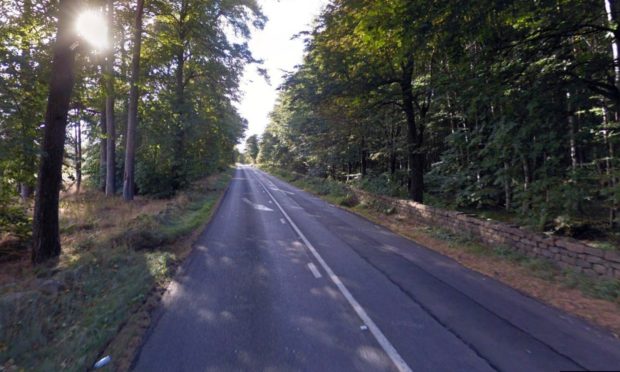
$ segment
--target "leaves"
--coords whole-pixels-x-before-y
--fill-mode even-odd
[[[424,155],[425,190],[444,205],[466,208],[505,208],[544,228],[557,216],[586,216],[599,224],[609,224],[609,213],[618,209],[618,165],[618,135],[613,118],[618,110],[615,88],[611,84],[614,74],[606,14],[602,3],[578,0],[527,2],[480,0],[473,2],[398,1],[360,1],[336,0],[327,7],[310,34],[304,63],[288,78],[260,146],[260,162],[344,180],[347,174],[367,171],[365,185],[397,195],[405,195],[411,166],[407,154],[411,149]],[[404,89],[411,86],[416,132],[422,143],[410,143],[407,135]],[[403,78],[411,70],[411,80]]]

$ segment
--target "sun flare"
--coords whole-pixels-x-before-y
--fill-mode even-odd
[[[104,16],[100,11],[90,10],[86,10],[79,15],[75,25],[78,35],[89,43],[93,47],[99,50],[107,49],[108,43],[108,27]]]

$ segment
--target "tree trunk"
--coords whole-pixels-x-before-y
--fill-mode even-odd
[[[610,139],[609,119],[609,110],[608,110],[605,102],[603,102],[603,110],[604,114],[603,118],[604,122],[603,138],[607,153],[605,160],[605,173],[607,177],[607,186],[611,192],[612,196],[609,208],[609,218],[608,222],[611,229],[614,229],[616,225],[617,212],[618,208],[617,201],[614,195],[614,191],[616,187],[617,181],[614,174],[615,173],[614,166],[614,152],[613,145]]]
[[[139,93],[138,84],[140,72],[140,58],[142,34],[142,21],[144,0],[137,0],[137,3],[134,34],[134,41],[132,55],[132,60],[129,103],[128,110],[128,115],[126,141],[125,166],[124,173],[123,196],[124,200],[129,201],[133,200],[134,196],[135,155],[136,141],[137,116]]]
[[[29,97],[24,100],[25,109],[20,114],[22,151],[21,155],[23,160],[19,186],[20,196],[25,204],[31,196],[33,187],[34,175],[36,171],[36,155],[35,142],[30,129],[37,123],[37,113],[33,108],[33,99]],[[30,92],[34,91],[34,84],[35,78],[32,63],[31,43],[25,38],[22,39],[21,48],[22,57],[19,64],[20,68],[20,83],[21,89],[25,92]],[[23,3],[23,8],[22,19],[27,20],[32,19],[32,1],[26,0]]]
[[[184,158],[185,128],[186,122],[188,118],[188,108],[186,107],[185,90],[185,45],[187,36],[186,23],[189,4],[187,0],[183,0],[180,8],[178,31],[179,44],[175,52],[176,65],[175,80],[176,109],[178,116],[177,131],[174,140],[174,164],[173,185],[175,189],[182,187],[185,182],[185,175],[186,171]]]
[[[509,173],[509,164],[505,160],[504,165],[504,183],[505,205],[505,210],[510,212],[511,208],[511,184],[510,186],[511,179]]]
[[[76,192],[79,193],[81,188],[82,174],[82,156],[81,135],[81,109],[79,114],[78,119],[76,123],[75,130],[75,157],[76,179]]]
[[[390,173],[392,176],[395,174],[397,167],[397,140],[401,134],[401,128],[400,124],[395,124],[394,124],[391,129],[390,150]],[[394,129],[394,125],[397,127]]]
[[[115,159],[115,125],[114,104],[115,100],[114,85],[114,51],[112,37],[113,37],[112,28],[114,17],[114,0],[108,0],[108,36],[111,49],[107,57],[105,73],[106,77],[106,127],[107,131],[106,170],[106,176],[105,195],[112,196],[115,192],[115,170],[116,166]]]
[[[605,8],[608,20],[614,30],[612,44],[612,53],[614,69],[614,85],[620,93],[620,24],[617,22],[620,15],[618,2],[615,0],[605,0]],[[610,159],[607,165],[608,174],[610,178],[609,182],[613,193],[617,182],[617,180],[614,174],[613,164],[613,160],[614,153],[613,144],[609,139],[609,134],[606,129],[605,134],[608,147],[608,158]],[[615,197],[612,197],[612,204],[609,215],[609,224],[612,229],[616,224],[618,202]],[[616,98],[614,114],[611,120],[617,122],[620,118],[620,102]],[[609,121],[609,115],[606,115],[606,125]],[[619,93],[616,97],[620,97]]]
[[[578,131],[575,114],[575,110],[573,106],[572,97],[568,90],[566,93],[566,100],[567,118],[569,133],[569,143],[570,151],[571,167],[570,178],[573,184],[576,185],[577,181],[578,158],[577,143],[576,136]],[[571,209],[576,210],[579,204],[578,200],[570,200]],[[546,159],[545,155],[542,159]]]
[[[27,183],[26,182],[22,182],[21,184],[20,182],[20,197],[22,201],[22,202],[26,203],[31,196],[32,194],[32,187]]]
[[[100,118],[101,135],[100,144],[100,149],[99,180],[99,189],[103,192],[105,192],[106,179],[107,163],[107,128],[106,105],[104,99],[102,107]]]
[[[364,178],[367,174],[367,155],[365,139],[362,136],[360,147],[360,169],[361,177]]]
[[[174,161],[175,165],[174,184],[174,188],[179,188],[183,184],[184,172],[183,152],[184,142],[186,114],[184,90],[184,65],[185,61],[183,48],[179,47],[176,58],[177,62],[177,69],[175,73],[176,81],[176,101],[178,117],[177,129],[174,140]]]
[[[40,263],[59,255],[61,250],[59,235],[59,195],[62,179],[62,164],[68,111],[70,99],[74,83],[74,71],[75,55],[71,46],[74,41],[73,31],[72,16],[77,9],[75,0],[60,0],[58,19],[58,29],[56,42],[54,47],[50,86],[45,118],[45,124],[41,149],[42,154],[38,176],[33,221],[33,236],[32,259],[33,263]]]
[[[612,47],[612,53],[614,69],[614,84],[620,91],[620,29],[618,23],[618,18],[619,14],[618,3],[616,0],[605,0],[605,9],[607,14],[607,18],[611,26],[614,30],[613,34]],[[616,106],[619,104],[616,102]]]
[[[522,207],[524,211],[529,211],[531,206],[531,196],[527,194],[529,190],[529,186],[531,182],[530,167],[529,162],[526,158],[525,155],[521,155],[522,166],[523,174],[523,192],[525,193],[525,197],[523,198],[523,202]]]
[[[403,109],[406,117],[407,127],[407,151],[409,167],[409,183],[408,187],[409,197],[415,201],[421,203],[423,202],[423,170],[424,162],[423,155],[420,151],[413,101],[414,100],[411,82],[413,71],[413,61],[409,61],[407,65],[403,67],[403,77],[400,84],[401,88],[402,102]]]

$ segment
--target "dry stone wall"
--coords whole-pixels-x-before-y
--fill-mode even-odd
[[[359,190],[354,190],[359,200],[374,203],[379,203],[386,207],[392,207],[420,224],[445,228],[457,233],[468,234],[488,245],[495,246],[499,245],[511,248],[527,256],[545,259],[560,267],[569,269],[589,275],[620,279],[620,251],[607,251],[592,247],[574,239],[548,236],[544,234],[530,231],[511,224],[481,219],[464,213],[444,210],[410,201],[372,194]]]

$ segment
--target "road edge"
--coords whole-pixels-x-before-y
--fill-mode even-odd
[[[395,229],[383,219],[374,216],[372,212],[367,213],[361,213],[353,208],[335,204],[332,201],[308,188],[302,188],[263,168],[257,167],[258,170],[275,178],[300,190],[308,193],[332,206],[378,225],[401,237],[429,250],[453,260],[460,265],[481,275],[500,282],[520,294],[544,305],[554,308],[586,323],[593,328],[605,334],[609,334],[616,339],[620,339],[620,326],[614,327],[601,321],[600,318],[589,318],[580,314],[572,309],[565,306],[561,306],[545,298],[513,284],[504,277],[497,275],[493,275],[470,265],[460,259],[461,254],[449,254],[433,245],[447,245],[449,244],[429,235],[424,240],[433,240],[434,244],[429,245],[428,243],[422,242],[413,237]],[[582,297],[592,301],[599,301],[616,306],[615,313],[620,313],[619,306],[610,301],[589,297],[584,295],[577,289],[571,289],[578,291]],[[489,257],[489,259],[499,260],[505,264],[512,266],[517,270],[527,270],[517,264],[493,257]],[[561,285],[538,277],[530,277],[533,279],[542,281],[548,285]]]
[[[222,201],[228,193],[233,179],[236,168],[232,167],[233,168],[231,176],[226,186],[221,192],[213,206],[206,220],[197,228],[183,238],[179,244],[189,244],[190,248],[185,251],[174,265],[174,272],[166,282],[162,285],[157,284],[151,288],[142,303],[119,328],[115,336],[111,338],[102,350],[96,359],[102,358],[107,355],[111,355],[110,349],[119,338],[123,336],[123,332],[131,332],[128,325],[137,323],[137,331],[131,335],[130,340],[127,346],[124,350],[124,354],[115,358],[112,362],[117,371],[130,371],[134,368],[144,344],[149,335],[160,319],[163,312],[161,309],[161,301],[172,285],[183,272],[185,267],[195,258],[196,242],[199,236],[206,230],[221,207]],[[94,369],[88,368],[89,371]]]

